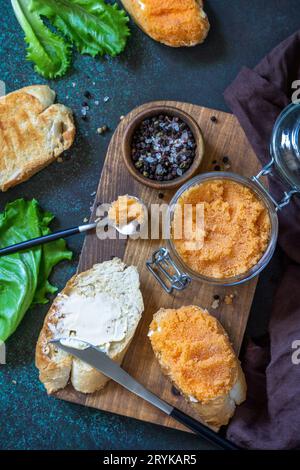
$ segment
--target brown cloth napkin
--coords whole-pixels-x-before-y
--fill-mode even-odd
[[[300,339],[300,197],[295,197],[291,203],[279,213],[279,244],[284,253],[284,272],[276,292],[269,325],[269,339],[264,347],[250,342],[244,358],[243,364],[248,386],[248,396],[246,402],[239,407],[227,431],[227,437],[243,447],[258,449],[284,449],[300,447],[300,365],[292,364],[292,342]],[[234,82],[225,92],[225,99],[242,126],[253,148],[263,165],[270,160],[269,145],[273,126],[277,117],[284,107],[290,103],[293,92],[292,85],[294,80],[300,79],[300,30],[278,46],[253,69],[243,68]],[[271,178],[270,183],[271,193],[280,201],[282,195],[282,187],[278,180]]]

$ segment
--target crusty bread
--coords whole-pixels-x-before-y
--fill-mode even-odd
[[[49,164],[73,143],[75,135],[75,128],[71,110],[61,104],[53,104],[55,99],[55,92],[45,85],[36,85],[23,88],[0,98],[0,190],[4,191],[26,180]]]
[[[122,340],[110,343],[107,353],[114,361],[121,363],[135,332],[143,311],[143,301],[139,286],[139,277],[137,269],[133,266],[127,267],[118,257],[113,260],[94,265],[91,269],[71,278],[64,289],[55,299],[45,319],[43,327],[39,337],[36,349],[36,365],[39,370],[39,377],[50,394],[66,386],[70,379],[75,389],[83,393],[92,393],[103,388],[109,379],[88,365],[52,345],[48,342],[54,338],[65,338],[71,332],[64,330],[64,322],[67,315],[63,315],[64,305],[72,298],[79,295],[83,301],[80,310],[80,315],[87,317],[87,309],[99,293],[108,296],[114,302],[120,302],[123,317],[126,321],[126,331]],[[103,310],[100,306],[99,310],[99,315],[104,315]]]
[[[189,306],[178,309],[161,309],[156,313],[150,326],[149,335],[153,349],[163,371],[171,380],[197,413],[200,420],[217,430],[223,425],[226,425],[234,413],[236,406],[245,400],[246,390],[246,384],[243,372],[226,333],[224,329],[218,321],[206,311],[196,306]]]
[[[172,47],[193,46],[204,41],[208,33],[210,26],[207,16],[203,9],[203,0],[121,0],[124,6],[141,29],[153,39]]]

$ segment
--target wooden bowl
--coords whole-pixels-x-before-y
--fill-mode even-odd
[[[145,185],[154,189],[160,190],[177,188],[194,176],[198,170],[204,155],[204,142],[201,130],[194,118],[185,112],[175,107],[167,106],[153,106],[152,108],[142,111],[135,116],[127,126],[124,133],[122,147],[122,154],[127,169],[136,180]],[[143,176],[135,167],[131,156],[132,138],[136,130],[140,125],[143,120],[160,114],[167,115],[174,117],[178,117],[188,125],[193,134],[196,144],[195,156],[192,164],[188,170],[181,176],[179,176],[170,181],[155,181]]]

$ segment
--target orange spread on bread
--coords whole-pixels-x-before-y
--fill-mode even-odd
[[[145,6],[144,15],[144,20],[150,35],[159,41],[167,43],[169,38],[171,45],[184,45],[197,43],[201,42],[206,35],[206,31],[208,28],[208,23],[207,19],[199,10],[199,4],[197,1],[185,0],[176,1],[172,0],[143,0]]]
[[[238,372],[238,362],[227,335],[219,322],[207,312],[196,306],[187,306],[176,309],[162,310],[162,315],[158,312],[151,323],[149,336],[153,348],[158,357],[163,369],[167,370],[173,382],[184,394],[204,403],[212,399],[229,393],[236,381]]]
[[[175,47],[188,46],[193,46],[204,41],[209,30],[210,25],[206,14],[203,9],[203,0],[121,0],[124,6],[133,17],[138,25],[152,38],[169,46]]]

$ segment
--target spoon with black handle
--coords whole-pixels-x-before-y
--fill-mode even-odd
[[[91,223],[54,232],[50,234],[42,236],[5,247],[0,249],[0,257],[6,255],[13,254],[23,250],[25,250],[62,238],[66,238],[78,234],[91,231],[101,227],[109,226],[117,230],[120,234],[129,236],[138,234],[141,229],[141,224],[137,220],[133,220],[124,225],[119,225],[107,218]],[[146,210],[144,204],[140,201],[144,211]],[[132,196],[129,197],[138,200],[138,199]]]

